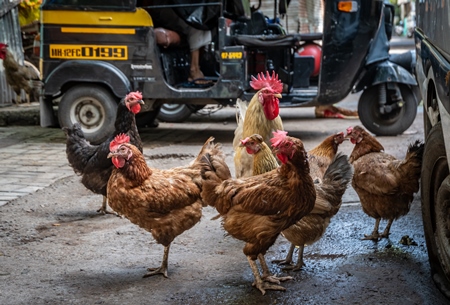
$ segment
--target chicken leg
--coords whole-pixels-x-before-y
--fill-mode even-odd
[[[388,223],[385,229],[381,235],[380,237],[383,238],[388,238],[390,233],[388,232],[390,232],[390,228],[394,220],[395,219],[389,219]]]
[[[294,278],[290,276],[284,277],[277,277],[270,272],[267,264],[265,260],[265,259],[264,255],[260,254],[258,256],[258,260],[260,261],[261,267],[263,271],[262,280],[272,283],[279,284],[284,281],[291,280]]]
[[[149,277],[157,274],[161,274],[166,278],[168,278],[168,273],[167,275],[168,269],[168,260],[170,244],[169,245],[164,247],[164,251],[163,258],[161,265],[159,268],[150,268],[146,269],[151,272],[149,272],[142,277],[144,278]]]
[[[261,277],[257,266],[255,261],[249,256],[247,256],[248,261],[255,279],[255,281],[252,285],[259,289],[264,296],[266,292],[266,290],[273,290],[284,291],[287,289],[281,286],[269,283],[270,282],[263,281]]]
[[[371,235],[366,235],[365,233],[363,240],[371,240],[378,241],[380,236],[378,232],[379,228],[379,225],[381,218],[377,218],[376,220],[374,229]],[[386,230],[388,228],[387,226]]]
[[[272,260],[272,263],[275,263],[281,265],[288,265],[292,263],[292,259],[294,250],[295,249],[295,245],[291,243],[291,245],[287,255],[286,254],[286,258],[281,260]]]
[[[98,212],[105,215],[106,214],[113,214],[119,216],[117,213],[113,212],[109,212],[107,209],[107,197],[105,196],[103,196],[103,199],[101,208],[96,211]]]

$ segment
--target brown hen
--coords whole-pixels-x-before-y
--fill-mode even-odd
[[[201,159],[210,162],[211,156],[223,162],[224,157],[220,144],[213,144],[213,136],[206,141],[196,159],[187,166],[163,170],[148,167],[143,155],[137,147],[127,142],[129,137],[120,135],[111,142],[109,155],[115,167],[110,177],[107,188],[107,196],[112,209],[127,218],[133,223],[150,232],[156,241],[164,246],[164,253],[161,266],[157,268],[149,268],[147,273],[144,277],[161,274],[167,277],[169,249],[172,242],[176,237],[199,222],[202,215],[203,202],[200,196],[202,190]],[[228,168],[225,176],[230,177]]]
[[[354,167],[354,174],[352,182],[353,187],[359,196],[362,208],[365,213],[376,220],[373,232],[362,239],[376,240],[380,238],[388,238],[390,233],[390,228],[394,220],[408,213],[415,193],[419,190],[419,184],[424,144],[418,140],[411,144],[409,146],[404,160],[399,160],[393,156],[384,152],[384,148],[376,139],[360,126],[356,126],[347,128],[347,136],[355,146],[350,156],[350,161]],[[379,225],[381,219],[387,219],[388,223],[383,233],[379,234]]]
[[[344,140],[344,133],[341,132],[328,137],[308,153],[310,168],[315,170],[309,174],[315,179],[316,199],[313,210],[296,223],[282,232],[282,235],[292,243],[289,252],[284,260],[275,260],[272,262],[283,264],[291,264],[293,253],[295,246],[299,247],[297,264],[294,266],[288,266],[284,269],[298,270],[304,265],[303,260],[304,245],[309,245],[319,240],[323,235],[330,222],[330,220],[338,211],[342,202],[342,197],[352,177],[352,169],[345,155],[341,155],[336,158],[338,147]],[[241,141],[248,153],[253,155],[253,174],[256,175],[269,171],[278,167],[278,163],[270,150],[259,135],[254,135]],[[322,170],[326,173],[326,177],[323,177]]]
[[[35,101],[39,101],[39,85],[37,85],[40,81],[39,77],[36,73],[31,67],[25,66],[20,65],[15,59],[12,53],[7,49],[8,45],[0,42],[0,57],[3,61],[3,66],[5,70],[5,74],[7,83],[12,87],[16,94],[16,103],[19,103],[20,101],[21,90],[23,89],[27,94],[28,102]]]
[[[236,179],[228,179],[224,181],[215,172],[217,165],[205,163],[203,174],[205,180],[202,193],[203,200],[209,205],[215,207],[222,217],[223,228],[232,236],[246,243],[243,251],[247,258],[255,279],[254,286],[264,294],[269,290],[285,290],[285,288],[279,285],[280,281],[291,279],[291,277],[278,278],[270,274],[264,256],[269,248],[273,245],[280,233],[295,223],[310,212],[313,208],[316,197],[313,181],[309,173],[309,167],[307,155],[301,140],[287,136],[285,132],[281,132],[271,139],[274,152],[281,162],[281,167],[260,175]],[[263,272],[262,278],[255,261],[259,259]]]

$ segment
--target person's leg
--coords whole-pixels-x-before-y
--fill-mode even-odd
[[[211,31],[204,31],[196,29],[192,27],[189,27],[188,34],[188,40],[190,48],[191,54],[190,70],[190,74],[189,81],[204,78],[204,75],[200,68],[200,48],[208,45],[211,41]]]
[[[200,50],[198,49],[194,50],[191,50],[191,55],[190,70],[190,74],[189,81],[194,81],[192,80],[200,79],[204,78],[204,74],[202,72],[200,68],[199,60],[200,54]]]

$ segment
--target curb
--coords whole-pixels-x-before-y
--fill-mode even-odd
[[[12,125],[21,126],[40,125],[40,112],[39,103],[33,103],[30,105],[14,105],[0,108],[0,126],[5,127],[3,126],[8,126]]]

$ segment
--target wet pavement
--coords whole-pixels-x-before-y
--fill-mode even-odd
[[[162,254],[162,247],[156,244],[149,233],[136,227],[127,220],[112,216],[101,216],[95,212],[101,202],[101,196],[92,194],[83,187],[67,163],[63,132],[57,128],[42,128],[34,126],[11,126],[0,128],[0,165],[2,169],[0,185],[7,186],[0,194],[6,204],[0,207],[0,304],[11,304],[243,304],[415,304],[443,305],[448,303],[431,281],[421,220],[420,196],[416,194],[410,213],[393,224],[390,239],[377,243],[359,240],[373,229],[374,221],[362,212],[358,198],[351,187],[345,193],[341,209],[334,218],[322,239],[305,249],[306,266],[300,272],[285,272],[273,263],[269,265],[272,272],[281,275],[292,275],[294,280],[282,284],[287,288],[286,292],[270,291],[264,296],[252,286],[252,275],[242,250],[242,242],[225,236],[219,222],[210,220],[216,213],[212,208],[206,208],[201,222],[174,240],[169,260],[169,279],[158,277],[142,279],[146,268],[159,264]],[[231,141],[236,127],[234,110],[227,107],[208,117],[196,115],[183,124],[162,123],[158,129],[142,129],[140,133],[144,143],[144,153],[150,166],[166,168],[188,163],[196,154],[206,138],[212,135],[224,145],[228,164],[233,168]],[[315,119],[313,108],[280,109],[285,128],[291,135],[301,138],[307,148],[311,148],[331,133],[344,130],[351,125],[359,124],[359,120]],[[401,136],[380,138],[387,152],[400,158],[404,156],[407,143],[423,138],[422,113],[420,109],[413,125]],[[284,258],[290,244],[281,236],[267,254],[267,261]],[[339,105],[354,109],[357,103],[357,96],[351,96]],[[418,245],[404,245],[399,242],[406,234]],[[341,151],[349,153],[353,146],[347,142],[341,145]]]

